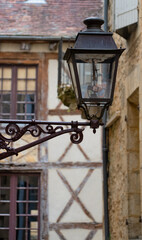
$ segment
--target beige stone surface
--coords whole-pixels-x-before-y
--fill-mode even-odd
[[[141,75],[142,71],[142,37],[141,33],[142,29],[142,4],[139,0],[139,21],[137,29],[133,32],[127,41],[125,40],[115,33],[114,38],[118,47],[125,47],[126,49],[120,59],[119,64],[113,104],[109,111],[109,119],[114,115],[116,111],[120,111],[120,118],[111,125],[109,129],[109,177],[108,181],[109,187],[109,209],[110,231],[111,240],[127,240],[141,235],[141,226],[139,222],[139,218],[142,214],[142,205],[141,201],[142,197],[142,177],[140,172],[140,168],[142,161],[141,138],[142,140],[142,97],[141,93],[142,87]],[[112,0],[109,3],[109,27],[111,31],[113,28],[113,9]],[[128,227],[126,224],[126,220],[128,220]]]

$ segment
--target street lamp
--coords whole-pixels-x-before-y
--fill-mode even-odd
[[[83,128],[79,127],[90,126],[91,129],[92,127],[94,134],[99,126],[102,125],[102,117],[105,110],[111,105],[113,98],[118,62],[118,60],[124,49],[118,49],[112,37],[112,33],[105,32],[101,29],[101,25],[105,22],[101,19],[92,17],[84,20],[84,22],[87,26],[87,30],[78,33],[74,48],[68,48],[63,59],[67,60],[71,76],[72,82],[76,97],[78,106],[83,112],[83,117],[91,121],[83,122],[74,121],[68,122],[56,122],[38,121],[34,120],[30,121],[16,120],[5,120],[1,119],[0,123],[5,126],[5,131],[0,133],[0,147],[1,151],[0,156],[0,160],[13,155],[18,155],[18,153],[37,145],[56,137],[67,133],[71,133],[70,139],[72,143],[79,144],[83,139]],[[39,139],[32,142],[14,149],[9,144],[18,141],[26,132]]]
[[[70,72],[71,78],[77,101],[78,107],[79,109],[83,109],[84,113],[84,118],[89,120],[94,119],[101,121],[104,111],[107,108],[111,105],[113,98],[117,69],[118,64],[118,60],[124,49],[118,49],[112,37],[112,33],[108,32],[104,32],[101,28],[101,26],[104,22],[103,20],[95,17],[91,17],[84,20],[84,24],[87,25],[87,29],[78,33],[76,39],[74,48],[68,48],[64,56],[64,60],[67,60]]]

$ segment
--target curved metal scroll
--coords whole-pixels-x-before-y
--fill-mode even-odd
[[[72,143],[77,144],[81,143],[83,139],[83,134],[84,128],[79,128],[79,126],[89,126],[94,129],[93,130],[94,134],[96,132],[96,128],[98,128],[101,124],[98,120],[93,120],[89,122],[83,122],[81,123],[76,121],[68,122],[61,122],[31,121],[20,121],[10,120],[12,121],[6,120],[0,120],[0,123],[2,123],[6,124],[5,130],[1,133],[0,134],[0,149],[4,151],[5,152],[0,153],[0,160],[13,155],[18,155],[18,153],[32,147],[42,143],[58,136],[68,133],[70,133],[70,139]],[[38,138],[38,139],[30,143],[15,149],[11,148],[9,145],[14,142],[18,141],[26,133],[30,134],[33,137]]]

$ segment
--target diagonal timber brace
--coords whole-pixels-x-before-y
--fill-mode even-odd
[[[0,149],[1,151],[0,156],[0,160],[1,160],[10,156],[14,155],[18,155],[18,153],[49,140],[56,137],[67,133],[71,133],[70,138],[71,142],[75,144],[79,144],[83,139],[83,134],[84,128],[78,128],[80,127],[84,127],[89,126],[93,129],[93,133],[95,133],[97,128],[101,125],[104,125],[98,120],[92,120],[89,122],[80,122],[76,121],[66,122],[55,122],[39,121],[31,120],[33,121],[9,120],[0,120],[0,124],[5,127],[3,127],[1,132],[0,133]],[[10,147],[10,144],[15,142],[19,140],[24,134],[29,134],[33,137],[38,138],[38,139],[32,142],[20,147],[14,149],[14,148]]]

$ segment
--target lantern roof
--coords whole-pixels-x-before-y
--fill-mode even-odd
[[[89,17],[84,20],[84,24],[88,27],[84,31],[80,31],[77,36],[76,39],[76,41],[74,47],[75,49],[79,48],[79,49],[83,48],[84,49],[94,49],[113,50],[117,49],[117,47],[112,37],[112,32],[104,32],[101,27],[104,22],[104,20],[99,18],[93,17]]]
[[[98,51],[106,53],[106,54],[111,53],[112,53],[120,55],[125,50],[123,49],[118,49],[116,45],[112,36],[114,34],[111,32],[104,32],[101,27],[104,22],[102,19],[94,17],[89,17],[91,18],[87,18],[84,20],[84,24],[88,27],[83,31],[80,31],[77,35],[74,47],[72,48],[68,48],[64,56],[64,59],[67,60],[70,56],[71,53],[80,51],[80,53],[84,51],[84,52],[89,51]]]

